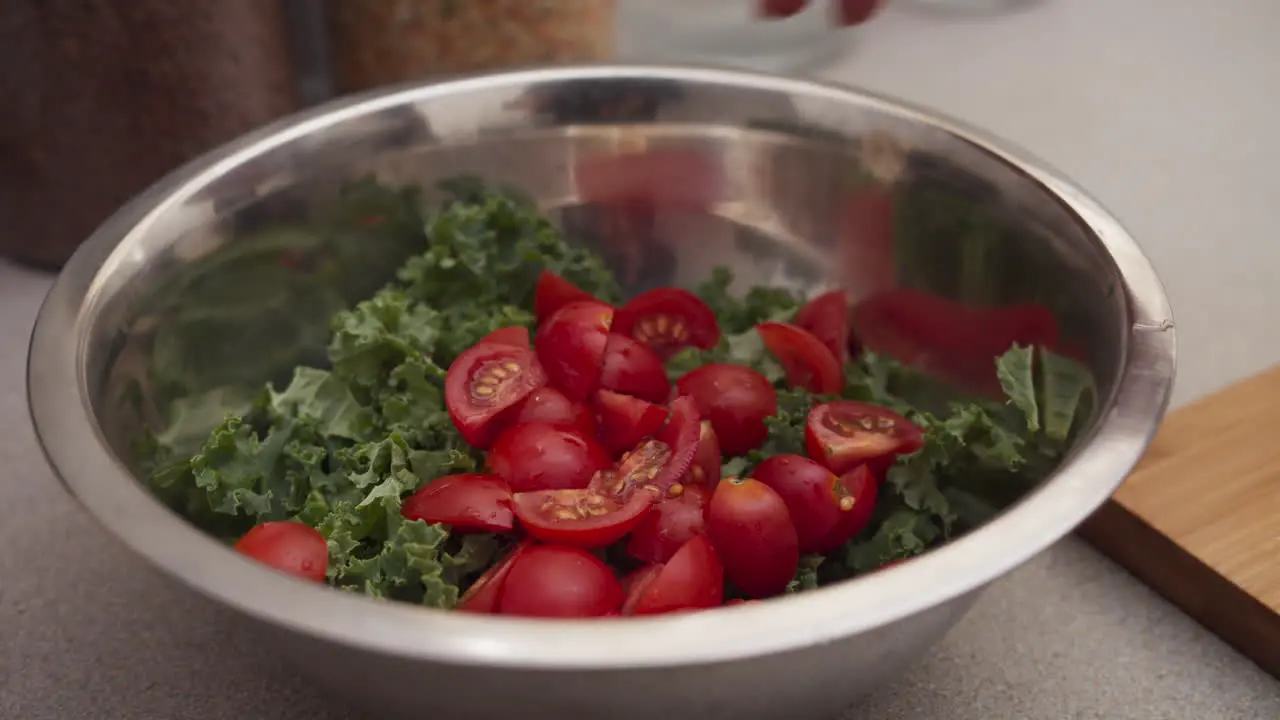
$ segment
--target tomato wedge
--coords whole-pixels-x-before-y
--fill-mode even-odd
[[[845,379],[842,366],[830,349],[811,333],[789,323],[768,322],[757,325],[756,329],[766,346],[779,360],[786,372],[788,383],[795,387],[803,387],[816,394],[838,394],[843,390]]]
[[[591,549],[607,546],[621,539],[635,527],[655,500],[656,492],[636,492],[625,500],[591,489],[576,490],[546,490],[515,494],[513,503],[515,514],[521,525],[530,536],[543,542]]]
[[[532,347],[529,330],[522,326],[511,326],[497,329],[482,338],[478,344],[493,343],[528,349]]]
[[[625,452],[614,467],[597,473],[592,479],[589,487],[603,493],[618,497],[627,497],[637,489],[648,486],[652,478],[656,477],[672,456],[672,450],[666,443],[653,439],[643,441],[630,451]]]
[[[800,556],[796,531],[784,500],[768,486],[756,479],[735,477],[722,480],[709,502],[706,515],[706,534],[722,560],[728,580],[747,595],[756,598],[768,597],[782,593],[795,575]]]
[[[510,425],[517,425],[541,422],[560,428],[571,429],[586,437],[595,437],[597,424],[594,413],[583,404],[572,402],[559,391],[549,386],[544,386],[531,392],[518,408]]]
[[[513,564],[505,580],[498,606],[500,614],[533,617],[599,617],[615,613],[621,606],[624,596],[621,585],[611,569],[595,555],[578,548],[549,545],[534,545],[523,552]]]
[[[594,297],[573,283],[554,273],[544,269],[539,275],[535,289],[534,308],[535,316],[539,325],[561,308],[571,303],[585,301],[597,301]]]
[[[784,454],[767,458],[756,467],[751,476],[772,488],[783,499],[795,527],[800,553],[805,554],[822,554],[834,550],[863,528],[869,520],[876,500],[877,483],[865,465],[860,465],[846,475],[837,476],[824,466],[804,456]]]
[[[642,440],[650,436],[661,427],[668,417],[666,408],[638,398],[601,389],[596,392],[595,403],[599,417],[598,438],[606,449],[614,453],[620,453],[635,446]]]
[[[686,476],[681,482],[686,485],[694,484],[712,488],[719,482],[722,463],[722,458],[719,442],[713,427],[709,420],[701,420],[698,445],[693,462]]]
[[[922,432],[915,424],[888,408],[854,401],[838,401],[819,405],[811,410],[807,419],[805,433],[807,454],[812,459],[821,463],[835,473],[844,473],[863,463],[870,463],[873,470],[885,467],[898,455],[914,453],[923,446]]]
[[[455,609],[462,611],[480,613],[496,613],[506,578],[515,561],[534,544],[529,540],[523,540],[496,564],[480,576],[462,596]]]
[[[604,353],[614,314],[612,307],[595,301],[573,302],[562,307],[545,322],[539,331],[536,343],[537,356],[552,384],[560,390],[572,401],[585,401],[598,386]]]
[[[699,413],[712,424],[722,452],[729,455],[743,455],[761,445],[768,435],[764,420],[777,412],[777,395],[772,383],[758,372],[742,365],[726,363],[713,363],[698,367],[682,376],[676,383],[679,394],[692,398]]]
[[[529,423],[511,427],[499,436],[486,458],[486,464],[491,473],[506,481],[512,491],[519,493],[540,490],[585,488],[596,473],[611,466],[611,457],[595,439],[565,428],[553,426],[546,423]]]
[[[684,543],[669,561],[635,580],[623,605],[622,614],[628,615],[656,614],[708,608],[722,605],[724,592],[724,568],[714,548],[706,537],[698,535]]]
[[[841,366],[848,360],[849,353],[850,313],[845,293],[842,289],[821,294],[808,301],[796,314],[793,320],[794,325],[810,333],[819,340],[830,350]]]
[[[632,531],[625,550],[629,555],[643,562],[652,563],[667,562],[688,540],[705,532],[704,512],[711,492],[699,485],[688,485],[678,496],[665,498],[653,505]]]
[[[533,352],[527,349],[495,343],[486,343],[471,347],[457,357],[447,371],[445,387],[445,401],[450,417],[464,440],[474,447],[482,449],[488,448],[502,427],[499,417],[508,409],[520,402],[535,389],[546,384],[547,376]]]
[[[653,403],[664,403],[669,399],[671,387],[663,362],[649,347],[628,336],[616,333],[609,334],[600,375],[600,388],[637,397]]]
[[[701,434],[701,420],[696,405],[691,398],[681,397],[672,402],[668,422],[658,433],[656,437],[671,449],[671,455],[667,462],[649,484],[662,492],[669,493],[687,474],[696,456]]]
[[[254,526],[235,543],[234,550],[274,569],[311,581],[323,582],[326,575],[329,555],[327,542],[321,534],[310,526],[298,522],[284,521],[270,521]]]
[[[421,488],[404,501],[402,515],[408,519],[448,525],[454,531],[506,532],[514,527],[511,489],[501,478],[490,475],[467,473],[438,478]]]
[[[630,336],[646,345],[661,358],[666,359],[684,347],[693,346],[704,349],[711,349],[719,342],[720,332],[714,313],[706,303],[689,291],[677,288],[659,288],[642,293],[628,302],[618,311],[614,321],[614,332]]]

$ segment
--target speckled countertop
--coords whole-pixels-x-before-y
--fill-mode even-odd
[[[1280,359],[1280,333],[1257,331],[1274,327],[1273,309],[1280,301],[1276,165],[1280,165],[1280,4],[1274,0],[1049,0],[1022,13],[977,21],[921,14],[901,0],[863,33],[828,77],[858,83],[946,111],[1007,137],[1075,177],[1125,220],[1154,259],[1174,301],[1181,346],[1178,404]],[[258,655],[253,635],[229,613],[175,587],[98,530],[60,489],[41,458],[25,410],[23,370],[29,328],[50,278],[0,263],[0,719],[75,720],[83,718],[337,720],[354,716],[334,708],[289,671]],[[847,713],[848,720],[1175,720],[1275,720],[1280,717],[1280,685],[1078,541],[1070,538],[995,585],[933,654],[905,677]]]

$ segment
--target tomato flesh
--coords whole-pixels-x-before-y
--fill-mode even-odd
[[[704,349],[713,348],[719,341],[720,332],[714,313],[706,303],[689,291],[677,288],[660,288],[640,294],[627,303],[618,311],[614,325],[615,332],[629,336],[646,345],[663,360],[685,347],[693,346]]]
[[[837,548],[863,531],[869,524],[878,499],[879,487],[881,483],[869,466],[864,464],[856,467],[840,476],[839,483],[854,501],[851,509],[843,514],[841,520],[826,539],[816,546],[824,549],[815,552],[828,552]]]
[[[693,484],[713,488],[719,482],[722,463],[719,441],[711,424],[708,420],[702,420],[700,424],[698,445],[693,461],[687,474],[682,482],[687,485]]]
[[[785,501],[766,484],[751,478],[726,478],[718,485],[709,502],[706,515],[706,535],[722,559],[727,579],[748,596],[760,598],[781,594],[793,578],[798,566],[800,554],[797,535]]]
[[[571,303],[585,301],[596,301],[594,297],[568,280],[554,273],[544,269],[539,275],[535,289],[534,306],[535,317],[540,324],[553,315],[561,308]]]
[[[533,617],[597,617],[616,612],[621,606],[624,596],[621,584],[607,565],[593,554],[579,548],[551,545],[535,545],[525,550],[512,565],[505,580],[498,606],[500,614]]]
[[[486,457],[486,463],[490,472],[504,480],[514,493],[556,489],[584,489],[597,472],[609,468],[612,463],[610,456],[596,440],[573,431],[545,423],[529,423],[512,427],[501,434]]]
[[[456,608],[461,611],[480,613],[496,613],[507,575],[515,562],[533,543],[525,539],[513,549],[496,564],[480,576],[462,596]]]
[[[532,347],[528,328],[521,326],[510,326],[495,330],[487,335],[477,344],[494,343],[528,349]]]
[[[254,526],[234,544],[234,550],[276,570],[315,582],[323,582],[327,571],[329,555],[327,541],[318,531],[302,523],[287,521],[269,521]]]
[[[598,386],[604,353],[614,314],[612,307],[595,301],[573,302],[560,308],[540,328],[535,345],[537,356],[551,383],[571,400],[579,402],[586,400]]]
[[[575,490],[547,490],[519,493],[514,496],[514,511],[521,525],[530,536],[542,542],[586,548],[604,547],[621,539],[639,523],[656,497],[654,493],[638,491],[625,500],[591,489]]]
[[[725,570],[721,561],[710,541],[704,536],[698,535],[685,542],[667,562],[634,583],[623,607],[623,614],[656,614],[713,607],[723,603]]]
[[[624,453],[615,466],[598,473],[591,479],[590,488],[617,497],[627,497],[639,489],[649,487],[652,481],[669,461],[672,456],[672,449],[665,443],[654,439],[641,442],[633,449]],[[654,489],[659,498],[665,490]]]
[[[769,322],[759,324],[756,328],[766,346],[779,360],[786,372],[788,383],[794,387],[802,387],[816,394],[838,394],[843,390],[845,379],[842,367],[836,356],[814,335],[794,325],[786,323]]]
[[[671,450],[670,458],[649,484],[662,492],[670,492],[688,473],[696,456],[701,434],[701,419],[695,404],[691,398],[681,397],[672,402],[668,422],[657,434],[656,438],[666,444]]]
[[[783,454],[767,458],[753,470],[752,477],[769,486],[780,496],[786,505],[796,531],[799,549],[802,554],[825,553],[835,549],[864,527],[876,500],[876,482],[864,465],[843,476],[837,476],[824,466],[803,456]]]
[[[487,343],[474,346],[461,353],[450,366],[446,375],[445,392],[446,405],[451,419],[465,441],[474,447],[482,449],[488,448],[502,428],[503,413],[521,401],[537,388],[546,384],[547,377],[533,352],[527,349],[495,343]]]
[[[824,344],[832,353],[840,365],[844,364],[849,358],[850,313],[845,292],[837,290],[821,294],[808,301],[796,314],[793,320],[794,325],[810,333]]]
[[[837,401],[818,405],[812,409],[807,419],[805,433],[807,455],[839,475],[862,463],[872,463],[873,469],[886,467],[897,455],[914,453],[923,446],[922,431],[907,419],[887,408],[854,401]]]
[[[665,498],[653,505],[632,531],[626,547],[627,554],[644,563],[665,563],[689,540],[705,531],[704,513],[710,494],[706,488],[698,485],[686,485],[678,496]]]
[[[594,413],[583,404],[570,401],[564,394],[552,387],[544,386],[531,392],[518,408],[511,424],[516,425],[542,422],[561,428],[572,429],[587,437],[595,437],[597,424]]]
[[[669,399],[671,387],[663,362],[649,347],[628,336],[614,332],[609,335],[602,364],[599,384],[601,388],[643,399],[655,403],[664,403]]]
[[[680,395],[692,398],[701,416],[710,422],[719,441],[721,451],[728,455],[742,455],[760,446],[768,436],[764,420],[777,412],[777,394],[771,383],[763,375],[745,366],[723,363],[712,363],[697,368],[687,373],[677,381],[677,389]]]
[[[604,447],[615,454],[631,448],[658,430],[667,419],[667,409],[638,398],[601,389],[596,392],[595,405],[599,415],[598,438]]]

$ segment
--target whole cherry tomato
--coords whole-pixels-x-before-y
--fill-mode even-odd
[[[524,550],[507,572],[497,608],[500,614],[537,617],[588,617],[603,616],[617,611],[621,606],[624,596],[621,585],[611,569],[592,553],[576,548],[551,545],[535,545]]]
[[[680,395],[692,398],[700,415],[711,423],[723,452],[728,455],[742,455],[760,446],[768,435],[763,421],[777,412],[777,394],[771,383],[758,372],[742,365],[722,363],[714,363],[701,366],[687,373],[677,381],[677,389]]]
[[[485,460],[490,472],[506,481],[513,492],[518,493],[540,490],[585,488],[597,472],[609,468],[612,463],[610,456],[593,438],[581,435],[574,431],[544,423],[529,423],[510,427],[495,442]]]
[[[800,556],[797,534],[784,501],[774,490],[758,480],[736,477],[723,479],[716,488],[708,505],[706,517],[706,535],[716,550],[724,566],[727,579],[748,596],[758,598],[781,594],[796,574]]]

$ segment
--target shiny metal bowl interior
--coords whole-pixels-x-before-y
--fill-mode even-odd
[[[338,101],[225,146],[165,179],[110,219],[72,260],[49,295],[33,336],[28,381],[33,418],[47,455],[71,492],[113,534],[177,579],[255,619],[311,673],[379,708],[466,711],[469,717],[532,707],[627,718],[659,712],[746,718],[831,710],[895,672],[939,638],[965,611],[979,589],[1068,533],[1111,493],[1144,450],[1169,400],[1175,353],[1170,308],[1151,266],[1117,222],[1083,193],[1051,171],[950,120],[851,89],[727,71],[625,66],[530,71],[407,88]],[[1096,375],[1102,401],[1072,453],[1052,477],[991,523],[907,565],[830,588],[718,612],[606,623],[542,622],[452,614],[374,601],[293,581],[240,558],[154,501],[130,470],[129,440],[172,399],[160,363],[187,362],[212,387],[241,382],[252,387],[322,353],[333,305],[366,296],[413,250],[353,235],[363,252],[319,295],[304,271],[250,271],[236,261],[257,242],[313,242],[260,232],[279,221],[305,221],[320,212],[342,182],[370,174],[390,183],[423,184],[465,173],[523,190],[555,217],[574,240],[599,243],[615,224],[615,210],[584,202],[573,171],[575,159],[640,149],[692,150],[713,159],[728,179],[725,191],[709,212],[661,212],[643,230],[643,253],[611,257],[631,292],[658,284],[694,284],[715,264],[730,264],[747,284],[785,284],[808,291],[851,280],[834,272],[842,238],[835,222],[851,179],[881,184],[902,200],[926,191],[965,208],[980,208],[1002,231],[979,247],[964,231],[941,227],[895,267],[899,282],[978,304],[1038,301],[1052,308]],[[175,294],[202,293],[203,330],[224,351],[193,353],[173,330]],[[262,306],[258,321],[223,323],[224,311],[246,301]],[[364,668],[371,679],[349,680],[353,668]],[[264,301],[263,286],[279,289]]]

